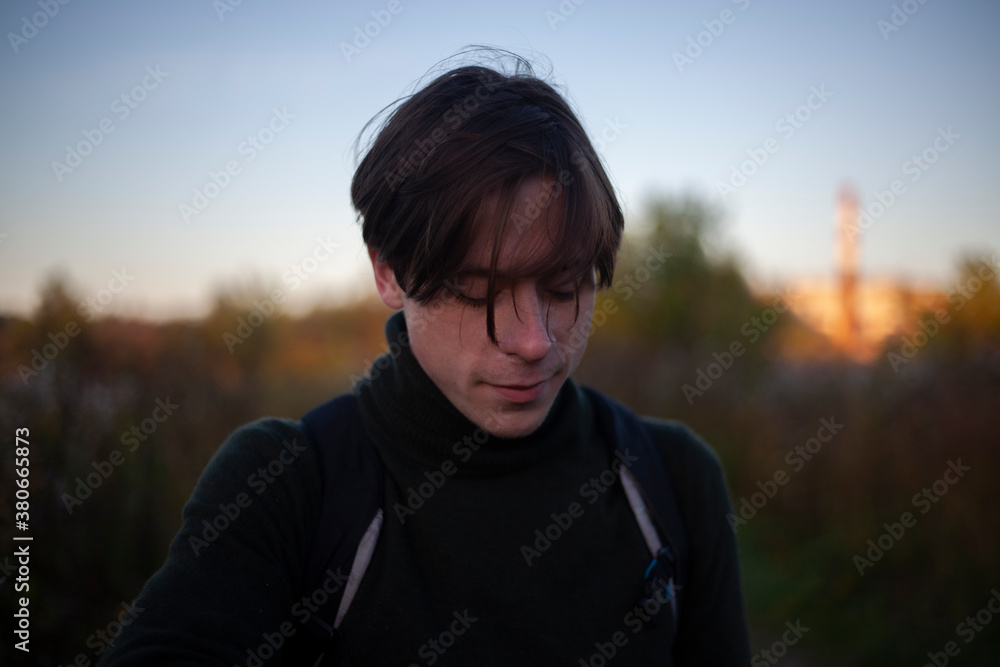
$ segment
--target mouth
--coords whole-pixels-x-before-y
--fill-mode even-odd
[[[495,384],[489,384],[501,397],[513,403],[528,403],[535,400],[542,395],[546,388],[550,378],[534,384],[503,385]]]

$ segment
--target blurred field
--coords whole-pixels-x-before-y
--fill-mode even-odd
[[[737,524],[755,652],[772,646],[790,621],[810,628],[784,661],[844,665],[921,665],[952,640],[960,650],[955,665],[995,665],[1000,654],[1000,617],[975,632],[961,622],[983,609],[1000,584],[1000,523],[995,505],[1000,466],[1000,282],[987,282],[897,373],[883,351],[870,365],[851,362],[787,312],[752,341],[742,328],[772,305],[773,298],[753,296],[733,260],[706,251],[712,215],[696,202],[683,200],[657,203],[648,210],[648,236],[631,239],[616,275],[616,287],[598,296],[598,323],[577,378],[646,413],[685,421],[711,443],[725,463],[735,508],[748,503]],[[81,654],[94,661],[109,625],[162,562],[196,478],[225,436],[239,425],[267,414],[298,417],[308,408],[348,388],[384,349],[383,324],[390,312],[378,302],[320,311],[293,320],[277,311],[242,340],[236,328],[266,293],[220,295],[213,313],[203,321],[161,324],[105,319],[84,323],[72,285],[54,278],[32,320],[0,320],[0,421],[6,434],[23,425],[32,429],[32,662],[45,665],[70,664]],[[0,543],[12,545],[13,438],[4,438],[0,453],[3,516]],[[81,329],[37,375],[18,372],[72,320]],[[117,449],[125,460],[79,504],[65,500],[79,485]],[[735,340],[745,347],[699,395],[682,390],[730,350]],[[657,270],[641,270],[651,249],[662,246],[673,255]],[[858,561],[890,529],[897,532],[880,540],[890,546],[859,573]],[[13,575],[1,571],[4,617],[13,612]],[[150,419],[159,401],[178,405],[162,423]],[[939,481],[958,460],[969,469],[953,483]],[[822,444],[817,434],[824,421],[842,426]],[[25,664],[5,640],[2,664]],[[956,280],[971,271],[973,258],[957,258]],[[915,522],[898,533],[903,512],[910,512]],[[901,340],[889,339],[885,351],[900,351]],[[634,287],[622,288],[624,276],[634,277]]]

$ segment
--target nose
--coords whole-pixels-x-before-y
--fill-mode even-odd
[[[548,301],[536,285],[532,284],[515,287],[514,294],[517,306],[516,311],[510,299],[496,309],[495,318],[498,348],[505,353],[516,355],[528,362],[535,362],[543,360],[555,343],[549,329],[548,316]]]

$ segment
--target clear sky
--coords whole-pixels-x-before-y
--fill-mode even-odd
[[[1000,251],[1000,128],[1000,4],[992,0],[939,0],[812,2],[745,0],[614,2],[603,0],[498,3],[416,0],[349,2],[238,0],[70,0],[9,0],[0,8],[3,157],[0,169],[0,311],[29,313],[46,276],[60,269],[86,297],[107,286],[123,268],[130,279],[109,308],[150,317],[202,314],[215,288],[248,274],[274,281],[296,305],[370,289],[371,278],[348,193],[355,162],[351,144],[366,121],[443,59],[469,44],[492,44],[546,60],[595,139],[623,200],[630,224],[637,224],[648,197],[693,192],[723,207],[725,243],[742,257],[757,282],[833,275],[835,195],[844,181],[854,185],[866,209],[898,179],[898,194],[862,237],[862,272],[949,287],[957,257],[965,251]],[[197,211],[197,191],[211,196],[203,210],[185,216],[182,205]],[[747,163],[745,183],[732,173],[755,154],[761,165]],[[281,276],[305,262],[298,284]],[[740,186],[721,194],[719,182]],[[220,177],[230,162],[239,172]],[[225,187],[212,188],[212,172]]]

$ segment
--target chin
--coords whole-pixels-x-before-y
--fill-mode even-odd
[[[529,435],[535,431],[541,425],[542,421],[533,421],[530,425],[519,427],[505,427],[495,432],[490,433],[491,436],[502,439],[511,439],[524,437]]]
[[[529,435],[538,429],[544,421],[552,405],[549,403],[544,406],[536,406],[531,408],[500,411],[491,411],[482,427],[492,436],[507,439],[523,437]]]

